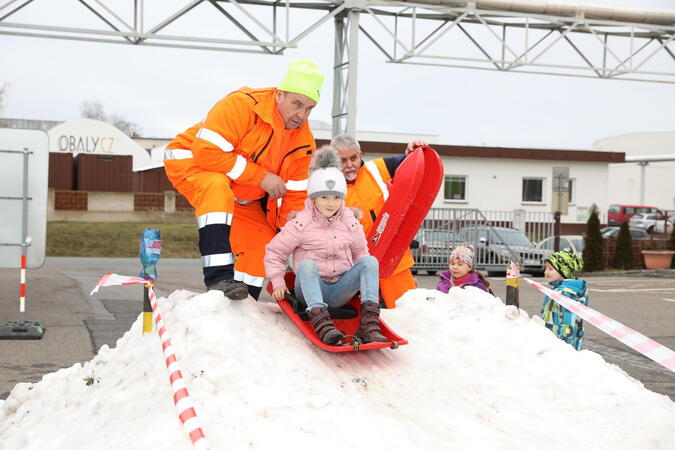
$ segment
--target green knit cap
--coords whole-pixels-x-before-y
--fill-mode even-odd
[[[291,61],[288,72],[285,77],[280,83],[277,88],[282,91],[292,92],[304,95],[318,103],[320,98],[320,91],[324,78],[320,71],[319,67],[314,63],[306,59],[299,59]]]
[[[554,253],[546,259],[546,262],[550,263],[553,268],[560,273],[563,277],[567,279],[571,278],[583,268],[583,260],[575,253],[569,249],[565,249]]]

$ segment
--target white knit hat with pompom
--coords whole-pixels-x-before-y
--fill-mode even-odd
[[[332,195],[344,198],[347,192],[346,180],[340,168],[340,159],[335,149],[331,146],[327,145],[322,147],[314,153],[310,167],[310,174],[307,191],[311,200],[321,196],[328,195]]]

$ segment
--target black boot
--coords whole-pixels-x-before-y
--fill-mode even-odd
[[[379,323],[379,318],[380,308],[379,304],[372,302],[366,302],[362,304],[360,323],[360,326],[355,335],[365,343],[372,342],[388,342],[389,340],[382,334]]]
[[[341,344],[344,336],[340,331],[336,329],[333,321],[330,316],[326,307],[314,307],[309,310],[308,313],[309,318],[320,340],[325,344],[333,346]]]
[[[232,300],[242,300],[248,297],[248,289],[246,284],[242,282],[230,279],[226,279],[217,281],[207,287],[208,291],[215,290],[219,290],[223,292],[225,296]]]

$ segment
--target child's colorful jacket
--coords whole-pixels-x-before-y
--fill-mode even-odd
[[[541,316],[545,323],[547,328],[551,329],[555,335],[567,343],[573,346],[577,351],[581,349],[583,334],[583,320],[568,310],[564,308],[552,299],[546,296],[543,303]],[[553,289],[560,292],[567,297],[575,301],[588,305],[587,283],[583,280],[579,279],[567,279],[549,283]]]
[[[440,273],[438,283],[436,289],[444,293],[448,293],[451,288],[457,286],[463,288],[467,286],[473,286],[489,293],[489,290],[476,272],[471,272],[463,279],[458,282],[452,278],[451,271],[445,271]]]

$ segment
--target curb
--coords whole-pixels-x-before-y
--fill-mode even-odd
[[[601,272],[589,272],[581,274],[584,277],[601,277],[624,276],[646,277],[663,278],[675,278],[675,269],[658,269],[654,270],[632,270]]]

